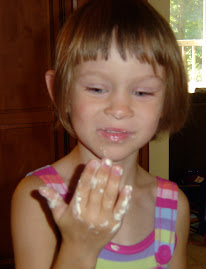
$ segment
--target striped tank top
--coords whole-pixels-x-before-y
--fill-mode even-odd
[[[164,269],[169,267],[169,262],[174,252],[176,241],[176,237],[175,230],[177,214],[178,186],[173,182],[157,177],[157,192],[155,214],[155,226],[153,231],[142,241],[134,245],[126,246],[110,242],[103,248],[99,255],[95,269]],[[52,166],[48,165],[28,174],[29,175],[34,175],[40,178],[44,183],[57,191],[65,200],[68,193],[68,187]]]

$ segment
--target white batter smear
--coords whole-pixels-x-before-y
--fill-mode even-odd
[[[96,228],[93,224],[89,224],[91,225],[87,228],[90,230],[94,230],[93,232],[96,234],[100,234],[98,233],[100,232],[94,229]]]
[[[125,188],[126,188],[125,190],[128,194],[123,201],[121,205],[121,207],[118,212],[114,214],[114,219],[118,222],[113,228],[111,232],[112,233],[116,232],[119,228],[121,224],[123,217],[126,213],[129,207],[129,203],[131,199],[132,186],[128,185],[126,185]]]
[[[119,228],[120,228],[121,222],[119,222],[112,228],[111,233],[116,233]]]
[[[58,194],[60,193],[56,193],[53,199],[46,198],[48,199],[48,204],[50,208],[54,208],[60,206],[60,203],[62,199],[60,195]]]
[[[83,220],[81,218],[81,211],[80,202],[82,201],[82,197],[80,196],[78,192],[77,192],[75,196],[75,201],[73,213],[76,215],[79,220]]]
[[[96,227],[92,224],[89,224],[91,225],[87,228],[90,230],[90,229],[94,229]]]
[[[47,187],[40,187],[39,190],[41,195],[47,199],[48,205],[50,208],[54,208],[59,206],[62,200],[62,198],[58,192],[56,192],[56,193],[52,195],[52,194],[49,189],[51,188]],[[52,196],[54,197],[51,197]]]
[[[101,226],[99,227],[107,227],[109,225],[109,221],[108,220],[103,223],[99,225]]]
[[[101,188],[99,191],[101,195],[102,194],[104,193],[104,189]]]
[[[112,165],[112,161],[108,158],[107,158],[104,160],[107,166],[111,167]]]
[[[99,180],[95,177],[92,177],[91,182],[91,188],[94,189],[96,188],[98,181]]]

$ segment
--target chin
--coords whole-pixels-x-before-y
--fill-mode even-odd
[[[85,153],[90,155],[91,152],[91,154],[90,158],[92,158],[92,155],[97,158],[99,159],[108,158],[112,160],[114,162],[120,162],[127,159],[129,156],[134,155],[134,156],[139,154],[138,153],[140,147],[137,144],[139,143],[134,143],[134,141],[129,143],[119,142],[121,143],[105,143],[104,141],[99,143],[99,141],[96,143],[88,143],[88,141],[80,141],[79,139],[80,144],[83,146],[82,150],[84,147],[87,151],[87,153],[85,151]]]
[[[114,149],[113,147],[109,148],[105,147],[95,155],[99,157],[100,159],[107,158],[111,159],[114,162],[120,162],[125,160],[130,156],[134,154],[135,155],[137,155],[138,150],[133,150],[135,149],[128,151],[130,150],[116,149],[118,148]]]

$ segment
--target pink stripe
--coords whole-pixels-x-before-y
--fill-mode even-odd
[[[64,183],[62,179],[57,175],[51,175],[47,174],[49,175],[40,176],[44,182],[49,183],[61,184]]]
[[[171,232],[173,229],[173,224],[174,216],[174,212],[172,209],[171,223]],[[170,237],[169,242],[171,245],[172,237],[172,233],[170,233]],[[173,192],[173,201],[174,199],[174,193],[176,192]],[[177,204],[176,207],[177,209]],[[176,201],[177,203],[177,200]]]
[[[158,217],[159,221],[158,222],[158,229],[159,227],[158,232],[158,244],[160,244],[161,238],[161,231],[160,233],[161,229],[161,207],[159,207],[159,213]],[[160,180],[158,180],[158,186],[159,188],[161,184],[162,186],[162,181]],[[158,207],[158,201],[159,197],[157,197],[156,203],[156,207]],[[160,196],[162,196],[163,188],[162,189],[161,187]]]
[[[135,254],[140,252],[144,250],[150,246],[154,241],[155,240],[154,235],[155,234],[153,230],[144,240],[143,240],[139,243],[134,245],[128,246],[118,244],[114,243],[111,242],[104,247],[106,249],[113,252],[121,254]],[[116,247],[117,245],[118,251],[115,250],[111,247],[115,245]]]
[[[68,188],[64,181],[57,172],[52,166],[49,166],[42,169],[36,171],[35,170],[33,174],[41,178],[43,182],[47,185],[51,185],[51,187],[53,183],[61,185],[61,186],[64,191],[65,192],[61,195],[65,198],[66,195],[68,191]]]
[[[163,189],[162,194],[161,196],[161,192],[162,188],[158,187],[157,191],[157,195],[158,197],[172,199],[177,200],[178,198],[178,193],[179,192],[170,190],[166,189]]]
[[[167,199],[163,199],[159,197],[158,196],[156,205],[159,207],[166,208],[177,209],[177,201],[175,200]]]
[[[158,179],[160,189],[161,188],[171,190],[176,191],[178,190],[178,186],[173,182],[169,180],[164,179],[157,177]]]

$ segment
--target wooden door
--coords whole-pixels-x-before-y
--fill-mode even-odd
[[[46,0],[42,1],[30,0],[14,0],[10,1],[2,0],[0,2],[0,195],[1,199],[0,206],[1,217],[0,228],[0,268],[8,268],[12,261],[12,247],[10,231],[10,203],[12,194],[17,184],[28,172],[50,163],[61,157],[65,154],[64,148],[65,148],[64,130],[60,127],[56,128],[56,118],[45,86],[44,77],[45,71],[51,67],[52,63],[52,56],[55,38],[62,24],[65,14],[70,13],[72,9],[72,1],[65,1],[63,6],[61,0]]]
[[[0,211],[1,215],[0,230],[0,268],[13,268],[13,256],[10,229],[10,206],[12,193],[19,182],[27,173],[44,165],[51,163],[65,155],[74,147],[75,143],[74,139],[67,135],[61,126],[56,124],[57,122],[50,100],[46,90],[44,79],[44,74],[52,65],[52,57],[56,37],[65,20],[73,10],[84,4],[88,0],[45,0],[41,1],[31,0],[1,0],[0,3],[0,200]],[[148,163],[147,148],[145,148],[140,155],[140,161],[146,167]]]

